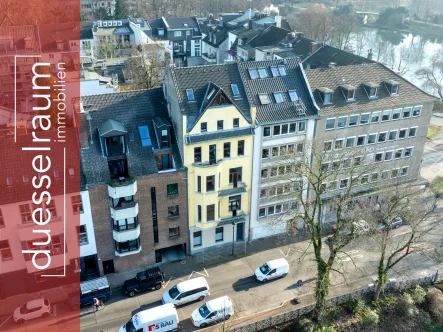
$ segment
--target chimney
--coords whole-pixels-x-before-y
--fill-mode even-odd
[[[275,19],[276,27],[281,28],[281,22],[282,18],[279,14],[278,16],[275,16]]]
[[[320,44],[317,42],[311,42],[309,48],[309,53],[311,54],[318,50],[320,48]]]
[[[249,19],[248,22],[248,29],[251,30],[252,28],[252,19]]]
[[[369,49],[368,52],[367,58],[370,60],[372,60],[373,52],[372,54],[372,49]]]

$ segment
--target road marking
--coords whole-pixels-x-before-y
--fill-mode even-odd
[[[167,282],[166,284],[162,285],[163,289],[167,289],[166,288],[170,281],[171,281],[172,277],[170,277],[170,278]]]
[[[290,247],[290,249],[289,247],[286,255],[280,248],[279,250],[284,257],[287,258],[291,252],[291,251],[296,252],[304,253],[308,248],[309,247],[309,243],[308,245],[304,250],[300,249],[294,249]]]
[[[206,269],[204,267],[205,274],[195,271],[192,272],[189,277],[188,280],[191,279],[194,273],[197,274],[198,274],[204,277],[209,277],[209,275]]]
[[[8,315],[8,317],[1,325],[0,323],[0,327],[4,325],[12,316],[11,314],[9,317]]]
[[[342,262],[347,262],[357,258],[362,258],[363,256],[362,254],[358,254],[358,250],[353,250],[342,253],[337,253],[336,258],[337,261]]]

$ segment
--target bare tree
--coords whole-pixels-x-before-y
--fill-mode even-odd
[[[354,13],[349,14],[333,15],[332,20],[333,27],[331,35],[331,45],[342,50],[349,50],[351,45],[352,37],[357,25],[357,22]]]
[[[377,273],[378,277],[373,296],[374,300],[378,300],[381,292],[385,286],[387,282],[389,274],[400,262],[411,254],[423,250],[423,243],[431,241],[430,232],[436,226],[432,222],[436,216],[434,212],[435,208],[435,198],[425,186],[418,185],[415,183],[402,183],[398,182],[396,185],[378,193],[378,202],[371,207],[370,212],[366,218],[374,229],[376,234],[372,239],[374,243],[374,247],[378,249],[379,256]],[[393,234],[393,229],[402,224],[406,223],[411,230],[401,241],[394,241]]]
[[[429,66],[423,67],[416,71],[416,77],[423,81],[422,87],[432,93],[436,93],[439,97],[441,102],[443,99],[443,53],[441,49],[435,51],[435,53],[431,56]]]
[[[296,27],[297,31],[303,32],[307,38],[319,41],[328,40],[328,34],[333,26],[331,12],[325,5],[316,3],[308,6],[298,17]]]

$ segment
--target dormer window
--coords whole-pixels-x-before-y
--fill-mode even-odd
[[[238,39],[238,45],[242,45],[242,39]]]
[[[395,81],[391,80],[387,80],[389,81],[385,81],[385,84],[391,96],[394,96],[398,95],[399,85],[399,83]]]
[[[267,94],[259,94],[258,96],[260,101],[262,105],[266,105],[270,103],[269,98]]]
[[[320,95],[324,105],[332,104],[333,100],[333,90],[330,89],[326,87],[323,87],[318,89],[320,93]]]
[[[158,35],[160,36],[164,36],[164,29],[163,28],[159,28],[158,31]]]
[[[268,76],[268,74],[266,68],[259,68],[258,71],[260,78],[267,78]]]
[[[195,101],[195,97],[192,89],[186,89],[186,92],[188,101]]]
[[[348,84],[344,84],[346,85],[342,85],[341,88],[346,100],[349,101],[354,101],[355,99],[355,95],[356,89],[355,87]]]
[[[364,87],[365,91],[370,99],[374,99],[378,97],[378,91],[379,85],[376,84],[372,82],[366,82],[368,83],[364,83]]]
[[[257,79],[258,77],[258,73],[256,68],[250,68],[248,69],[249,73],[251,79]]]
[[[282,103],[283,101],[283,97],[281,92],[276,92],[275,91],[274,96],[276,103]]]

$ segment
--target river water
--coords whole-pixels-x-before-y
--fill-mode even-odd
[[[430,59],[435,52],[443,52],[443,37],[423,36],[395,31],[369,28],[361,28],[361,30],[353,35],[350,47],[353,52],[362,56],[367,56],[369,48],[373,54],[372,59],[381,62],[421,88],[422,83],[415,75],[416,70],[422,67],[429,65]]]

